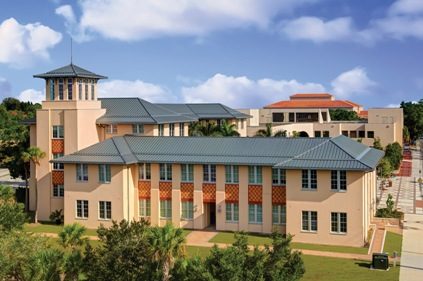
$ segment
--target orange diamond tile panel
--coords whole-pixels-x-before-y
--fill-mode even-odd
[[[52,183],[55,184],[64,184],[64,172],[62,171],[52,171]]]
[[[249,203],[262,203],[262,186],[260,185],[249,185],[248,188],[248,197]]]
[[[216,202],[216,184],[204,183],[203,184],[203,202],[208,203],[212,203]]]
[[[138,184],[138,188],[139,198],[142,199],[149,199],[151,195],[151,182],[149,181],[139,181]]]
[[[160,199],[162,200],[167,199],[171,199],[172,197],[172,182],[159,182],[159,187]]]
[[[182,183],[180,184],[181,196],[181,201],[193,201],[194,185],[193,183]]]
[[[284,186],[272,186],[272,203],[275,204],[282,204],[282,205],[286,204],[286,187]]]
[[[62,139],[52,139],[52,152],[53,154],[58,153],[64,153],[64,140]]]
[[[238,202],[239,198],[239,185],[237,184],[226,184],[225,187],[225,201],[228,202]]]

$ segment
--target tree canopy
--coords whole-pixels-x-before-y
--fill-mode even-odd
[[[271,123],[267,123],[265,129],[261,129],[256,132],[255,136],[262,137],[286,137],[286,131],[284,130],[280,130],[273,133],[272,125]]]
[[[355,111],[342,109],[333,109],[329,110],[331,120],[334,121],[351,121],[360,120],[360,118]]]
[[[423,136],[423,98],[418,102],[401,102],[400,108],[403,108],[404,118],[404,123],[405,127],[407,127],[411,140],[415,140],[418,138]]]

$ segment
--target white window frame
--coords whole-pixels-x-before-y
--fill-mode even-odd
[[[216,183],[216,165],[212,164],[204,164],[203,167],[203,182],[208,183]]]
[[[181,218],[182,220],[186,220],[188,221],[193,220],[194,216],[194,208],[193,201],[182,201],[181,204]]]
[[[318,182],[317,181],[317,170],[307,169],[309,170],[302,170],[302,174],[301,181],[302,190],[311,190],[316,191],[317,189]],[[307,172],[307,184],[305,187],[303,183],[304,176],[304,172]],[[313,187],[312,180],[312,175],[315,174],[315,187]]]
[[[301,231],[304,232],[311,232],[316,233],[318,230],[318,212],[316,211],[302,211],[301,214]],[[308,229],[304,229],[303,216],[304,212],[308,213],[307,214]],[[316,215],[316,230],[312,229],[312,213],[315,213]]]
[[[63,171],[64,169],[64,163],[53,163],[53,170],[58,171]],[[64,154],[62,153],[53,153],[52,159],[56,159],[64,156]]]
[[[118,128],[117,124],[110,124],[106,125],[106,133],[109,134],[117,134],[118,132]]]
[[[53,184],[53,197],[60,198],[64,197],[64,185],[62,184]]]
[[[78,82],[78,92],[79,100],[83,100],[83,83],[81,79],[79,79]]]
[[[225,165],[225,183],[232,184],[239,184],[239,166],[237,165]]]
[[[110,183],[111,181],[111,166],[108,164],[100,164],[98,165],[99,173],[99,179],[98,179],[100,183]],[[110,176],[110,178],[107,177]],[[102,178],[103,176],[103,180]]]
[[[73,79],[69,78],[67,80],[67,99],[69,100],[73,100]]]
[[[192,183],[194,180],[194,168],[193,164],[181,164],[181,182],[185,182]]]
[[[331,212],[330,217],[330,233],[337,234],[347,234],[348,230],[348,216],[346,212]],[[345,215],[345,231],[341,231],[341,224],[344,224],[344,222],[341,222],[341,214],[344,215]],[[332,215],[335,214],[336,216],[336,230],[335,232],[332,228],[333,220]]]
[[[174,136],[175,134],[175,125],[174,123],[170,123],[169,126],[169,136]]]
[[[272,205],[272,224],[275,225],[286,225],[286,205]]]
[[[344,170],[332,170],[331,173],[331,191],[340,192],[346,192],[347,190],[347,172]],[[341,177],[342,173],[344,176],[344,178],[342,180]],[[334,174],[334,173],[336,173],[335,177]],[[336,188],[333,187],[336,186]]]
[[[52,138],[55,139],[64,139],[64,129],[63,125],[53,125],[52,128]]]
[[[79,182],[88,182],[89,178],[88,173],[89,175],[88,168],[88,164],[76,164],[76,181]]]
[[[151,215],[151,200],[149,199],[139,199],[139,217],[150,217]]]
[[[75,218],[80,219],[88,219],[89,215],[89,201],[87,200],[76,200],[75,205]],[[78,216],[78,206],[79,202],[81,205],[80,207],[81,211],[81,216]],[[86,211],[85,209],[86,206]]]
[[[285,186],[286,184],[286,170],[284,169],[272,169],[272,185],[278,185]]]
[[[257,185],[261,185],[263,181],[263,177],[262,168],[261,166],[248,166],[249,171],[248,172],[248,183],[250,184]]]
[[[248,207],[248,220],[249,224],[262,224],[263,222],[263,213],[262,204],[249,204]],[[254,217],[255,218],[251,219],[250,214],[250,207],[253,206],[254,210]],[[261,212],[261,220],[259,220],[260,218],[259,213],[259,209]]]
[[[227,223],[238,223],[239,221],[239,204],[234,202],[228,203],[230,202],[226,202],[225,213],[225,218]],[[229,216],[229,220],[228,218]]]
[[[64,79],[58,79],[58,100],[64,100]]]
[[[91,99],[94,100],[95,100],[95,91],[94,80],[92,80],[91,83]]]
[[[172,164],[166,163],[160,163],[159,166],[159,177],[160,181],[172,181]],[[162,177],[162,170],[163,172],[164,177]]]
[[[110,201],[99,201],[98,208],[98,219],[101,220],[111,220],[112,218],[112,202]],[[103,213],[103,218],[102,215],[102,211]]]
[[[144,124],[139,124],[140,123],[136,124],[132,124],[132,133],[134,134],[143,135],[144,133]]]
[[[89,96],[88,85],[89,81],[88,80],[84,80],[85,96],[85,100],[89,100]]]
[[[160,219],[162,219],[167,220],[172,219],[172,200],[160,200]],[[165,213],[164,214],[168,216],[161,216],[163,215],[162,211],[163,209]],[[162,210],[162,205],[164,205],[163,208]]]
[[[164,136],[164,124],[158,124],[158,136]]]
[[[139,175],[139,180],[151,180],[151,164],[149,163],[140,163],[139,166],[139,171],[138,169]]]
[[[182,121],[180,124],[179,122],[179,136],[184,136],[185,134],[185,125]]]

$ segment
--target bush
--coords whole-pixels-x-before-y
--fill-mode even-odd
[[[386,208],[383,208],[377,209],[376,213],[376,217],[387,218],[401,218],[402,216],[402,212],[400,212],[395,209],[394,208],[394,203],[393,198],[391,194],[388,194],[388,197],[386,201]]]
[[[391,165],[395,170],[399,168],[401,163],[402,157],[402,149],[401,145],[397,142],[393,143],[386,146],[385,151],[385,157],[390,161]]]

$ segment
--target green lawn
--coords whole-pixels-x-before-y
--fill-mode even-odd
[[[190,257],[198,256],[202,258],[204,258],[209,255],[210,249],[212,248],[204,247],[190,246],[186,246],[186,248],[187,256]]]
[[[332,252],[346,253],[363,254],[367,254],[368,248],[341,246],[321,245],[317,244],[297,243],[292,242],[292,248],[297,249],[301,249],[321,251]],[[221,243],[232,244],[234,241],[234,233],[230,232],[219,232],[216,236],[212,238],[209,242],[216,243]],[[251,245],[262,245],[266,244],[270,245],[273,241],[267,236],[256,234],[248,234],[248,243]]]
[[[35,233],[53,233],[57,234],[62,231],[63,227],[63,225],[57,225],[52,223],[46,222],[40,222],[36,224],[25,224],[24,229],[24,231]],[[90,236],[97,236],[96,229],[86,229],[85,235]]]
[[[391,256],[395,250],[398,254],[401,254],[402,246],[402,235],[392,232],[388,231],[386,233],[384,248],[383,251],[387,253]]]

